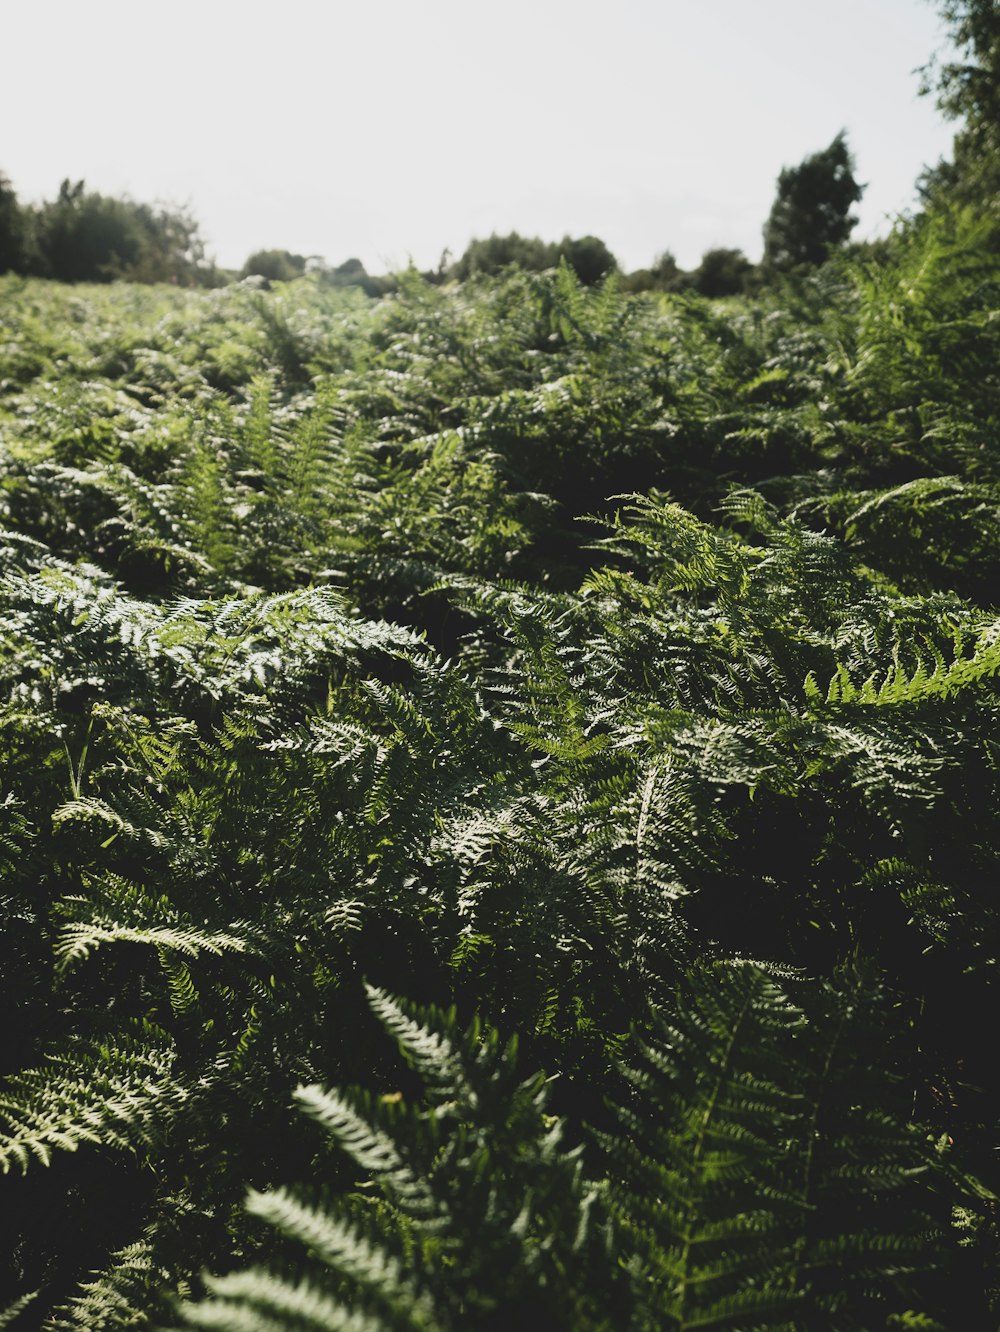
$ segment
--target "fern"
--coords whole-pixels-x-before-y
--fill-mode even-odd
[[[37,1297],[38,1292],[32,1292],[18,1298],[0,1311],[0,1327],[9,1327],[20,1315]]]
[[[995,1324],[998,1267],[992,1202],[951,1176],[949,1161],[993,1191],[997,1070],[976,1018],[995,1008],[1000,748],[996,745],[997,267],[968,218],[914,220],[877,249],[742,300],[627,294],[619,279],[585,289],[568,270],[435,284],[406,272],[385,301],[327,288],[318,274],[280,291],[82,288],[0,279],[5,341],[0,420],[0,867],[3,871],[4,1130],[10,1140],[0,1247],[9,1292],[43,1289],[29,1317],[147,1325],[202,1267],[274,1261],[274,1286],[242,1323],[292,1318],[314,1217],[331,1212],[330,1252],[356,1251],[356,1277],[325,1268],[310,1284],[370,1323],[425,1317],[412,1302],[392,1313],[360,1279],[383,1248],[428,1320],[529,1322],[534,1311],[622,1328],[694,1271],[678,1317],[754,1322],[753,1299],[792,1300],[790,1320]],[[358,1133],[381,1132],[409,1173],[414,1213],[377,1184],[338,1204],[361,1166],[321,1146],[308,1116],[287,1116],[287,1088],[335,1076]],[[622,1182],[581,1126],[616,1134],[608,1093],[640,1123],[649,1161],[684,1190],[699,1239],[679,1269],[675,1239],[643,1226],[656,1201]],[[403,1071],[370,1035],[360,980],[484,1015],[475,1049],[443,1017],[379,1008],[416,1066]],[[549,1106],[570,1119],[548,1156],[541,1121],[490,1053],[489,1024],[520,1033],[527,1066],[550,1069]],[[285,1246],[233,1200],[326,1173],[329,1196],[295,1194]],[[743,1026],[729,1006],[747,978],[700,966],[750,956],[770,960]],[[718,1178],[690,1166],[702,1100],[696,1032],[703,1032],[705,1084],[723,1087],[701,1154]],[[916,1272],[908,1211],[927,1213],[942,1271]],[[843,979],[844,958],[871,956],[885,988]],[[465,1269],[497,1308],[457,1308]],[[899,1084],[850,1071],[852,1042]],[[816,1118],[809,1208],[802,1203],[808,1115]],[[570,1242],[590,1188],[597,1190],[579,1257]],[[719,1074],[720,1042],[738,1028],[730,1075]],[[630,1058],[645,1088],[617,1083],[617,1060]],[[762,1123],[749,1090],[755,1079],[775,1116]],[[647,1249],[623,1244],[632,1214]],[[655,1057],[627,1052],[633,1026]],[[687,1048],[664,1048],[663,1022]]]
[[[80,1328],[103,1332],[135,1325],[137,1308],[154,1308],[160,1301],[162,1287],[167,1285],[169,1274],[164,1268],[158,1268],[153,1245],[149,1240],[134,1243],[112,1254],[106,1272],[92,1274],[90,1279],[81,1283],[78,1291],[67,1304],[53,1313],[44,1324],[45,1332],[77,1332]]]
[[[186,1311],[188,1325],[240,1327],[253,1308],[283,1315],[274,1326],[291,1326],[300,1309],[319,1309],[330,1326],[353,1326],[352,1319],[370,1319],[370,1327],[448,1328],[534,1312],[560,1326],[589,1326],[590,1301],[583,1279],[587,1254],[603,1252],[595,1221],[596,1191],[583,1181],[577,1152],[560,1148],[560,1122],[547,1114],[544,1079],[518,1079],[513,1046],[503,1047],[493,1031],[459,1031],[454,1014],[430,1013],[431,1026],[380,990],[369,989],[369,1001],[427,1084],[432,1103],[427,1112],[409,1111],[398,1095],[361,1099],[362,1114],[341,1096],[315,1088],[300,1089],[296,1098],[339,1142],[359,1168],[376,1178],[389,1209],[351,1206],[340,1216],[287,1190],[251,1198],[249,1207],[288,1237],[308,1245],[316,1260],[294,1286],[261,1270],[210,1282],[211,1300]]]
[[[632,1096],[617,1110],[618,1130],[600,1134],[604,1177],[587,1180],[579,1150],[561,1147],[565,1125],[545,1112],[544,1080],[516,1078],[513,1050],[477,1024],[460,1034],[453,1013],[414,1013],[381,991],[369,988],[369,1002],[425,1083],[427,1109],[409,1111],[398,1093],[352,1100],[317,1088],[300,1089],[296,1098],[336,1139],[386,1198],[387,1206],[282,1190],[250,1196],[249,1210],[311,1255],[293,1281],[258,1269],[209,1282],[210,1299],[186,1309],[186,1325],[240,1328],[265,1311],[275,1328],[295,1325],[296,1317],[325,1318],[332,1327],[370,1318],[372,1327],[478,1327],[525,1317],[573,1328],[870,1326],[869,1318],[910,1310],[929,1267],[947,1260],[929,1214],[943,1211],[922,1179],[936,1171],[938,1189],[954,1192],[958,1181],[919,1133],[892,1115],[892,1074],[868,1067],[879,993],[868,978],[843,976],[839,987],[811,987],[805,1009],[763,968],[746,965],[702,971],[674,1022],[657,1017],[634,1066],[624,1069]]]
[[[0,1166],[5,1174],[15,1166],[26,1172],[32,1158],[47,1166],[55,1150],[74,1151],[87,1142],[134,1150],[151,1147],[165,1133],[187,1096],[171,1075],[175,1052],[166,1034],[147,1024],[136,1024],[132,1031],[105,1042],[80,1042],[66,1051],[51,1055],[45,1066],[22,1073],[11,1079],[0,1100],[0,1109],[5,1125],[0,1136]]]

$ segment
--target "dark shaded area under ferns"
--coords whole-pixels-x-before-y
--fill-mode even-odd
[[[0,1325],[54,1329],[185,1325],[226,1328],[995,1328],[999,1311],[996,1018],[1000,615],[999,265],[968,217],[924,218],[894,239],[881,266],[831,265],[753,303],[625,296],[614,282],[585,290],[568,270],[430,287],[413,274],[380,303],[298,281],[276,293],[66,288],[0,281],[0,467],[2,991],[0,1306],[39,1293]]]

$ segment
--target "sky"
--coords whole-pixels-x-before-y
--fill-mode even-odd
[[[66,176],[102,193],[190,207],[212,254],[222,266],[239,267],[256,248],[282,248],[339,263],[357,256],[370,272],[436,265],[445,247],[457,258],[472,237],[514,231],[550,239],[594,233],[604,239],[627,271],[647,265],[666,249],[690,269],[711,246],[738,247],[757,260],[779,170],[826,146],[844,128],[865,190],[856,239],[883,234],[914,201],[913,185],[922,168],[949,153],[953,130],[919,91],[916,69],[945,47],[945,33],[932,0],[395,0],[169,0],[0,0],[3,73],[0,82],[0,166],[24,202],[52,198]]]

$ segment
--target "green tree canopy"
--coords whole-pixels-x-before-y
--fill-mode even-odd
[[[546,242],[537,237],[524,237],[515,231],[505,236],[494,234],[486,239],[474,239],[452,269],[451,276],[463,281],[476,273],[495,274],[509,266],[516,266],[526,271],[540,272],[556,266],[562,256],[584,285],[593,285],[617,266],[617,261],[607,246],[600,238],[589,235],[578,238],[566,236],[558,243]]]
[[[745,291],[755,267],[741,249],[723,248],[711,248],[703,254],[699,267],[689,275],[683,285],[688,286],[706,297],[713,298],[737,295]]]
[[[26,247],[26,226],[24,213],[18,202],[16,194],[9,180],[4,174],[0,172],[0,274],[9,271],[23,271]]]
[[[636,270],[624,276],[622,282],[623,289],[629,292],[658,291],[673,291],[682,285],[686,276],[680,268],[672,252],[665,251],[658,255],[650,267]]]
[[[994,207],[1000,187],[1000,6],[996,0],[942,0],[941,14],[950,26],[957,57],[947,62],[933,62],[924,68],[922,92],[936,94],[937,105],[947,117],[963,121],[954,141],[952,162],[943,162],[925,174],[921,186],[926,199],[950,196],[960,202],[983,202]]]
[[[670,290],[675,287],[682,272],[673,253],[669,251],[664,251],[658,255],[649,271],[652,280],[652,284],[656,289]]]
[[[806,158],[796,167],[785,168],[779,173],[776,197],[764,229],[764,263],[767,268],[785,271],[804,265],[815,266],[823,263],[832,250],[846,242],[858,219],[850,210],[861,198],[865,187],[854,178],[854,159],[847,145],[845,132],[841,131],[825,149]]]
[[[615,257],[605,243],[598,237],[589,235],[579,238],[564,237],[558,248],[559,253],[574,271],[579,279],[585,286],[594,285],[618,266]]]
[[[453,268],[453,276],[463,281],[477,273],[494,274],[511,265],[515,265],[527,271],[542,271],[554,266],[558,258],[558,248],[536,237],[524,237],[515,231],[503,236],[494,233],[486,239],[473,239]]]
[[[44,203],[34,216],[38,255],[35,264],[42,275],[69,282],[114,280],[120,278],[142,281],[195,281],[205,276],[204,251],[196,222],[186,211],[167,209],[87,191],[83,179],[74,183],[67,179],[62,182],[57,199]]]
[[[247,259],[241,271],[240,277],[259,276],[275,281],[287,281],[303,275],[306,267],[306,257],[281,249],[267,249],[254,252]]]

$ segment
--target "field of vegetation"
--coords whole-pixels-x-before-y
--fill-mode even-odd
[[[356,261],[308,274],[283,251],[274,280],[207,286],[188,223],[66,184],[54,203],[24,210],[1,178],[0,343],[0,1328],[54,1332],[198,1328],[242,1332],[687,1332],[693,1330],[993,1332],[1000,1323],[1000,1073],[995,1044],[1000,1007],[1000,25],[995,0],[943,0],[967,63],[939,70],[939,104],[963,120],[953,157],[924,178],[924,210],[875,246],[845,247],[858,195],[844,138],[782,177],[760,268],[729,250],[685,276],[670,262],[624,279],[593,236],[548,247],[516,235],[474,243],[455,269],[368,279]],[[95,216],[135,243],[91,285],[72,266]],[[819,238],[799,195],[821,165],[840,196],[831,230]],[[193,285],[155,248],[168,232]]]
[[[998,1306],[995,1012],[999,899],[1000,263],[968,214],[926,215],[894,237],[879,263],[834,262],[747,300],[624,294],[616,277],[585,289],[568,267],[433,286],[414,272],[381,301],[302,279],[267,292],[1,281],[2,729],[2,1259],[8,1324],[60,1330],[164,1326],[246,1329],[994,1328]]]

